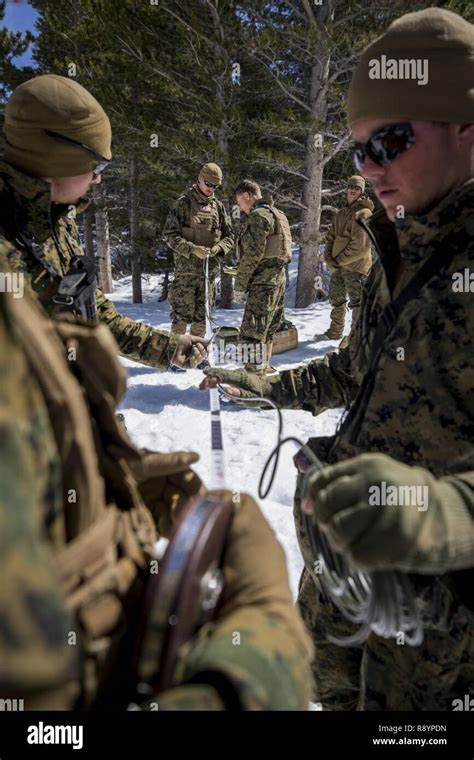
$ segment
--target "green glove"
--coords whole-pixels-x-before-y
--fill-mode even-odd
[[[309,498],[303,508],[314,517],[326,533],[332,545],[347,555],[354,565],[363,570],[396,569],[411,572],[435,574],[474,566],[474,521],[467,504],[472,500],[472,489],[458,478],[450,477],[437,480],[428,470],[403,464],[384,454],[363,454],[328,467],[315,475],[310,482]]]
[[[212,257],[218,254],[222,253],[222,248],[219,244],[215,244],[210,250],[210,251],[209,255]]]
[[[240,389],[241,393],[240,398],[250,398],[261,397],[272,398],[273,385],[278,381],[278,375],[273,375],[269,377],[257,375],[256,373],[248,372],[244,369],[232,370],[228,370],[212,367],[203,370],[204,374],[210,377],[215,378],[221,383],[229,385]]]

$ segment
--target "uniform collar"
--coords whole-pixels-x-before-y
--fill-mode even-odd
[[[52,204],[49,184],[41,179],[34,178],[13,167],[4,161],[0,161],[0,193],[2,179],[13,197],[14,205],[18,212],[18,216],[21,221],[22,228],[35,242],[43,242],[52,234],[53,226],[59,218],[67,216],[71,209],[71,205],[61,204]],[[75,204],[76,214],[82,213],[89,206],[89,202],[86,198],[82,198]]]
[[[205,196],[199,189],[198,185],[194,184],[191,189],[191,191],[194,195],[197,202],[203,205],[207,205],[211,202],[215,200],[215,193],[210,197]]]
[[[468,225],[474,235],[474,180],[473,178],[460,187],[454,190],[442,199],[438,205],[425,214],[419,215],[409,215],[402,219],[396,219],[395,226],[401,257],[406,265],[410,266],[420,263],[433,252],[433,245],[436,238],[436,245],[454,231]]]

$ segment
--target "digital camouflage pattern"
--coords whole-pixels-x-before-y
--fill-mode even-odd
[[[248,297],[240,330],[240,340],[249,342],[256,341],[264,343],[271,340],[284,320],[284,297],[286,286],[285,262],[278,258],[264,258],[268,236],[276,234],[277,223],[273,214],[266,206],[270,204],[267,199],[262,199],[254,207],[242,223],[238,243],[240,260],[235,281],[235,292],[248,292]]]
[[[90,698],[84,707],[94,706],[93,643],[100,639],[100,662],[105,656],[104,643],[110,638],[118,647],[127,621],[137,621],[137,614],[128,601],[125,619],[122,615],[119,590],[128,590],[138,571],[143,581],[149,566],[151,539],[157,540],[151,512],[159,525],[182,497],[201,486],[186,464],[194,458],[185,455],[180,469],[178,454],[173,466],[172,456],[136,451],[116,421],[114,411],[125,388],[110,333],[104,327],[67,320],[49,320],[33,302],[0,294],[0,573],[4,582],[0,585],[0,699],[24,698],[26,708],[69,709],[75,705],[81,673]],[[225,588],[219,620],[203,629],[183,654],[181,686],[152,700],[149,709],[196,709],[305,709],[309,695],[309,643],[291,599],[284,554],[254,501],[241,493],[241,504],[232,523],[224,559]],[[111,681],[122,686],[128,660],[120,656],[120,670],[98,670],[101,701],[106,707]],[[86,482],[79,484],[73,502],[64,495],[71,483],[69,448],[77,453]],[[95,493],[93,480],[101,477],[100,460],[106,473],[108,498]],[[74,374],[64,351],[70,337],[78,347]],[[66,612],[62,595],[65,589],[74,617]],[[68,632],[77,633],[77,646],[68,646]],[[68,525],[76,528],[72,538],[82,542],[80,553],[77,542],[69,540]],[[253,544],[265,547],[265,566]],[[88,452],[93,470],[82,466]],[[60,401],[58,385],[67,387]],[[76,669],[75,656],[81,657],[81,667]],[[31,334],[37,335],[33,348]]]
[[[474,179],[452,192],[427,214],[397,219],[395,228],[384,218],[373,219],[370,225],[378,241],[380,260],[375,263],[364,289],[360,313],[349,348],[330,353],[299,368],[284,371],[265,385],[265,390],[281,407],[310,410],[315,415],[329,408],[350,407],[366,373],[369,349],[383,308],[397,296],[428,257],[440,250],[445,251],[447,264],[408,303],[384,343],[371,392],[362,418],[353,416],[331,441],[314,440],[313,448],[323,451],[322,460],[330,464],[367,452],[382,452],[404,463],[426,468],[437,478],[450,477],[450,482],[458,485],[469,508],[474,516],[474,397],[471,391],[474,373],[474,311],[471,291],[454,289],[452,276],[474,270]],[[450,572],[442,565],[437,576],[410,574],[425,627],[425,642],[416,650],[372,635],[362,651],[342,650],[328,643],[322,634],[323,629],[337,630],[342,620],[331,602],[321,598],[308,574],[302,579],[298,603],[315,642],[316,698],[332,710],[357,705],[366,709],[451,709],[451,699],[474,691],[474,611],[472,601],[473,569]],[[294,505],[297,530],[307,567],[311,567],[305,536],[299,521],[300,499],[298,491]],[[453,519],[445,531],[454,540],[466,527]],[[232,371],[223,379],[232,385]],[[356,697],[361,688],[360,702]]]
[[[350,405],[365,370],[368,347],[383,306],[404,287],[427,257],[443,246],[447,254],[454,249],[455,255],[447,269],[425,286],[419,297],[410,301],[385,343],[368,406],[359,428],[350,425],[338,436],[328,452],[327,462],[336,462],[364,452],[384,452],[404,463],[426,467],[437,477],[458,476],[470,487],[471,508],[474,515],[474,443],[474,401],[470,388],[474,366],[472,293],[454,293],[452,274],[474,264],[474,181],[470,181],[426,215],[397,220],[398,258],[379,241],[381,259],[369,277],[351,347],[295,371],[284,372],[280,395],[290,405],[309,409],[316,414],[323,409]],[[316,654],[313,667],[318,701],[333,709],[444,710],[452,708],[452,700],[474,689],[474,611],[463,604],[468,597],[463,591],[473,580],[472,570],[446,573],[439,567],[440,578],[411,575],[425,623],[425,639],[421,647],[415,649],[372,635],[362,649],[340,649],[326,642],[324,631],[351,630],[330,601],[323,598],[308,573],[303,578],[299,596],[300,609],[313,635]],[[295,515],[300,544],[308,558],[306,542],[300,523],[300,500],[297,492]],[[452,523],[450,530],[454,533],[462,527]]]
[[[170,211],[161,235],[174,254],[175,278],[169,292],[169,300],[171,308],[171,317],[173,324],[181,323],[185,325],[194,323],[202,326],[205,322],[205,261],[192,254],[193,245],[203,245],[207,247],[218,245],[221,251],[209,258],[210,293],[211,309],[215,299],[215,289],[214,282],[221,259],[234,250],[234,234],[231,220],[222,202],[214,197],[205,197],[199,190],[198,185],[194,185],[180,196]],[[201,239],[199,234],[201,227],[205,237]],[[201,333],[192,330],[194,335]]]
[[[67,646],[67,634],[73,623],[64,607],[58,579],[54,571],[51,548],[64,542],[64,527],[60,462],[45,403],[17,343],[14,328],[7,316],[5,294],[0,294],[0,560],[2,581],[0,588],[0,699],[25,699],[25,709],[54,709],[63,705],[65,698],[63,687],[74,676],[76,648]]]
[[[51,314],[55,308],[51,298],[57,293],[58,284],[37,259],[17,241],[17,224],[35,242],[41,245],[45,257],[62,277],[66,273],[73,257],[83,255],[77,226],[74,216],[86,208],[87,201],[80,202],[77,206],[51,205],[49,187],[44,181],[32,178],[13,168],[4,162],[0,162],[0,260],[6,261],[10,269],[25,273],[27,288],[36,294],[45,310]],[[121,315],[100,289],[96,289],[98,319],[109,326],[123,354],[132,359],[162,369],[166,369],[176,347],[176,339],[166,333]]]

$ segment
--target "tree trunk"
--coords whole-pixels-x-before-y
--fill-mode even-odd
[[[302,214],[302,231],[299,257],[295,306],[302,309],[315,301],[315,287],[316,277],[320,269],[319,250],[319,229],[321,209],[321,196],[323,173],[317,155],[313,155],[308,158],[306,170],[309,178],[304,187],[303,196],[304,203],[307,207]],[[313,135],[310,135],[307,140],[313,142]],[[311,151],[314,153],[314,146]]]
[[[83,213],[83,229],[84,233],[85,253],[89,258],[94,259],[93,230],[93,223],[92,216],[91,212],[88,210]]]
[[[139,238],[138,182],[139,174],[138,161],[135,155],[132,154],[130,170],[130,249],[131,261],[132,281],[133,303],[143,303],[142,288],[142,265]]]
[[[103,180],[99,185],[94,185],[94,199],[96,208],[95,217],[97,244],[98,274],[99,287],[106,293],[110,293],[113,289],[110,246],[108,216],[106,193]]]
[[[306,174],[308,178],[303,190],[303,201],[305,205],[302,215],[301,246],[299,256],[295,307],[304,308],[315,301],[315,279],[320,269],[319,244],[319,228],[320,224],[323,172],[323,156],[324,148],[318,147],[316,137],[319,133],[319,125],[324,125],[327,117],[327,100],[325,88],[329,73],[330,53],[327,41],[321,35],[317,59],[312,66],[310,92],[310,104],[315,126],[308,135],[306,146]],[[334,0],[329,0],[327,7],[314,8],[316,18],[323,23],[331,22],[334,17]]]

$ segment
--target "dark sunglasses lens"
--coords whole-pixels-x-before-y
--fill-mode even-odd
[[[411,125],[407,124],[400,124],[382,130],[371,138],[368,145],[368,152],[371,157],[375,161],[381,165],[386,165],[395,159],[413,145],[415,140]]]

